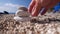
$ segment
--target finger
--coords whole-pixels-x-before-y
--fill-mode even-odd
[[[47,4],[46,8],[51,8],[55,6],[55,5],[60,1],[56,0],[54,1],[52,1],[48,6]]]
[[[35,1],[33,0],[32,1],[29,6],[28,8],[28,12],[31,13],[33,8],[35,4]]]
[[[45,7],[46,8],[42,11],[41,15],[44,15],[47,11],[50,7],[51,8],[59,2],[56,0],[57,1],[53,1]]]
[[[42,6],[38,3],[37,2],[32,11],[32,16],[38,16],[38,14],[39,14],[42,7],[40,7]]]
[[[50,8],[54,7],[56,5],[58,5],[56,4],[60,1],[59,0],[55,0],[55,2],[53,1],[51,5],[48,7]]]

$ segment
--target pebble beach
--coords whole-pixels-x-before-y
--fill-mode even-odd
[[[0,34],[60,34],[60,14],[59,13],[55,13],[53,14],[52,12],[51,14],[47,14],[46,16],[46,14],[42,16],[39,16],[39,20],[35,20],[33,19],[29,21],[24,22],[20,22],[16,21],[13,19],[15,15],[13,14],[1,14],[0,17]]]

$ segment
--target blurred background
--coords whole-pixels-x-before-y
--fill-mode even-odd
[[[23,6],[28,7],[28,6],[31,1],[32,0],[0,0],[0,12],[6,11],[10,13],[15,13],[16,12],[18,7]]]
[[[31,1],[32,0],[0,0],[0,12],[2,12],[6,11],[10,13],[15,13],[17,11],[18,7],[23,6],[27,7],[27,9],[29,5]],[[57,4],[57,5],[50,9],[53,10],[55,11],[53,12],[59,11],[60,7],[60,3]]]

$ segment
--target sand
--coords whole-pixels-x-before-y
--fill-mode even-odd
[[[50,13],[47,15],[39,16],[39,20],[32,19],[32,20],[24,22],[20,22],[16,21],[13,19],[15,15],[13,14],[4,14],[0,15],[0,34],[60,34],[60,14],[58,13],[56,13],[52,14],[54,13]]]

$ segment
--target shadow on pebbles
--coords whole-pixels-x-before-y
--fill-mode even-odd
[[[60,15],[58,14],[48,15],[40,16],[39,19],[40,20],[32,19],[30,21],[24,22],[19,22],[14,20],[13,17],[16,15],[12,14],[4,14],[6,15],[1,15],[0,18],[0,34],[60,34]]]

